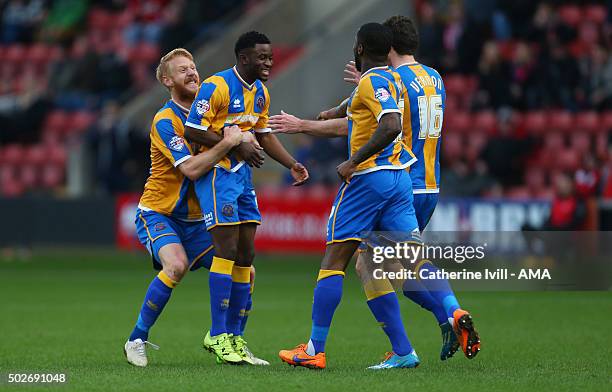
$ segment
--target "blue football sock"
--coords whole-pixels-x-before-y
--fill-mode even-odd
[[[162,270],[153,280],[149,286],[144,299],[136,325],[129,338],[132,341],[140,338],[145,342],[148,338],[148,334],[149,330],[156,321],[170,297],[173,289],[178,283],[172,280]]]
[[[315,353],[307,352],[312,355],[325,351],[325,344],[334,312],[340,302],[342,294],[344,271],[320,270],[318,280],[314,292],[314,299],[312,309],[312,326],[309,347],[309,351],[312,347]]]
[[[441,303],[439,303],[419,281],[415,279],[407,279],[403,285],[403,294],[421,307],[430,311],[434,315],[439,325],[448,322],[447,314]]]
[[[229,304],[232,286],[232,271],[234,262],[229,260],[214,256],[210,269],[209,282],[211,317],[212,323],[210,331],[210,336],[216,336],[227,332],[226,323],[227,312]]]
[[[395,291],[388,292],[370,293],[366,290],[366,294],[368,298],[367,304],[378,322],[379,322],[390,341],[392,346],[393,352],[398,355],[403,356],[411,353],[413,349],[408,338],[402,321],[400,309]]]
[[[249,315],[252,308],[252,289],[251,287],[251,291],[249,294],[246,306],[245,311],[244,317],[242,319],[240,329],[240,335],[244,335],[244,333]]]
[[[438,303],[442,305],[448,318],[452,318],[454,311],[460,308],[460,306],[451,287],[446,279],[437,279],[422,279],[420,281],[427,289],[432,296],[436,299]],[[422,274],[430,275],[429,274],[435,273],[440,270],[428,260],[423,260],[420,265],[416,267],[418,277]]]
[[[241,335],[241,327],[242,321],[245,316],[247,303],[250,296],[250,275],[251,267],[246,267],[234,266],[232,273],[232,282],[231,293],[226,323],[227,332],[236,336]]]

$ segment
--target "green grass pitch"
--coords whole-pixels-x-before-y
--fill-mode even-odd
[[[459,354],[444,363],[438,359],[440,342],[439,331],[432,316],[406,299],[401,299],[404,320],[411,340],[422,360],[420,368],[377,372],[364,370],[367,366],[377,362],[389,348],[386,338],[369,312],[355,274],[350,270],[344,286],[344,297],[334,318],[327,348],[328,369],[320,371],[289,367],[278,360],[277,351],[305,341],[309,335],[312,292],[318,267],[318,257],[259,256],[253,312],[249,321],[246,337],[255,353],[271,362],[268,368],[216,365],[212,356],[201,348],[201,341],[209,321],[207,273],[204,269],[188,274],[176,291],[158,322],[151,331],[150,340],[162,347],[160,351],[149,350],[150,366],[145,369],[134,368],[125,362],[122,347],[135,321],[145,291],[154,273],[145,254],[102,251],[59,251],[37,252],[31,261],[0,261],[0,375],[0,390],[43,390],[49,387],[6,385],[6,372],[67,372],[68,384],[53,389],[90,391],[129,390],[154,391],[172,390],[287,391],[360,390],[364,391],[443,390],[458,389],[496,391],[544,390],[549,391],[612,390],[612,353],[611,334],[612,292],[547,292],[515,293],[467,292],[458,294],[461,304],[472,312],[482,339],[482,352],[472,361]]]

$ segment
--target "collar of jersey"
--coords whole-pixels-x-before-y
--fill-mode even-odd
[[[190,109],[184,107],[179,104],[175,101],[171,99],[170,101],[180,109],[184,114],[188,114],[189,113]]]
[[[245,81],[244,80],[239,73],[236,68],[236,66],[235,65],[232,69],[236,76],[239,80],[247,89],[252,90],[257,80],[251,84],[250,85]]]
[[[374,70],[388,70],[389,68],[389,66],[378,66],[380,67],[375,67],[371,68],[361,75],[361,79],[369,73]]]
[[[396,67],[395,69],[397,69],[403,66],[408,66],[419,65],[419,63],[415,61],[416,62],[408,63],[404,63]]]

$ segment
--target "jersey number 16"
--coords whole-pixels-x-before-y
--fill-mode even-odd
[[[439,138],[441,134],[443,119],[442,96],[438,94],[434,95],[428,96],[418,96],[418,103],[420,126],[419,139],[434,138]]]

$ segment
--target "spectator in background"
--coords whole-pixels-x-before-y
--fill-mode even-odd
[[[524,159],[530,152],[531,148],[531,141],[526,138],[520,138],[513,134],[515,127],[510,110],[499,111],[498,118],[498,135],[494,138],[490,138],[484,148],[479,159],[485,163],[489,173],[492,177],[497,179],[505,186],[513,186],[521,183],[523,176],[525,162]]]
[[[511,71],[509,65],[501,56],[497,43],[493,41],[488,41],[484,46],[478,67],[479,77],[479,89],[476,96],[475,105],[479,108],[493,108],[498,109],[504,107],[509,106],[511,102],[510,97],[510,89]]]
[[[419,50],[417,58],[421,62],[437,68],[441,65],[443,52],[443,31],[441,26],[436,19],[436,14],[433,6],[427,2],[423,2],[419,11]]]
[[[40,132],[42,124],[46,116],[51,109],[52,105],[45,87],[36,79],[34,74],[30,74],[24,82],[22,94],[8,94],[0,96],[0,123],[2,126],[0,129],[0,145],[11,143],[21,143],[28,144],[35,143],[40,137]]]
[[[42,0],[9,0],[3,8],[1,17],[0,42],[5,44],[18,43],[31,43],[34,39],[35,34],[45,15],[45,2]]]
[[[571,110],[576,108],[576,98],[578,94],[578,87],[580,79],[578,64],[575,58],[571,56],[566,47],[560,43],[556,43],[552,40],[553,44],[547,47],[541,60],[543,67],[542,75],[546,81],[546,98],[544,102],[547,106],[566,108]]]
[[[525,42],[518,43],[514,53],[511,65],[512,83],[511,81],[510,89],[512,96],[512,106],[517,109],[525,110],[537,107],[540,103],[542,98],[539,81],[540,77],[537,72],[537,65],[534,59],[530,48]]]
[[[124,168],[125,157],[129,150],[129,145],[130,129],[128,124],[119,117],[119,104],[115,101],[106,101],[97,120],[87,132],[86,139],[93,165],[95,170],[96,186],[98,192],[111,194],[126,189],[128,186]]]
[[[154,43],[158,42],[164,23],[164,17],[165,9],[170,0],[128,0],[128,8],[134,16],[134,20],[126,28],[124,32],[124,39],[128,44],[133,45],[142,42]],[[182,3],[181,0],[176,3]]]
[[[171,50],[177,47],[186,47],[186,44],[194,38],[194,29],[192,25],[184,22],[185,14],[185,8],[183,2],[172,2],[166,9],[164,16],[165,20],[159,43],[160,47],[161,53],[167,53]]]
[[[609,51],[599,45],[595,45],[591,50],[589,55],[580,60],[580,69],[582,85],[581,88],[581,96],[583,99],[582,107],[587,109],[604,110],[612,108],[612,57]]]
[[[555,177],[555,196],[551,204],[550,215],[548,219],[542,228],[544,230],[556,231],[559,230],[580,230],[585,222],[586,216],[586,207],[583,199],[576,194],[573,181],[571,176],[565,173],[561,173]]]
[[[443,46],[447,54],[441,54],[441,62],[440,67],[437,68],[444,72],[451,72],[456,70],[458,62],[457,53],[457,49],[460,37],[462,36],[464,29],[464,19],[463,10],[459,2],[452,2],[448,8],[447,21],[443,29]],[[434,62],[431,66],[435,67]]]
[[[45,20],[43,26],[43,31],[41,35],[44,39],[53,42],[64,42],[71,41],[77,33],[77,27],[83,20],[89,7],[89,0],[55,0],[52,4],[49,14]]]

